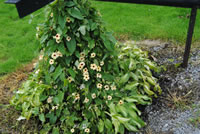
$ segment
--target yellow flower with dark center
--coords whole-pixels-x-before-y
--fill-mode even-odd
[[[99,73],[101,71],[101,67],[99,66],[98,65],[96,69]]]
[[[71,20],[68,16],[66,19],[66,22],[70,23],[71,21]]]
[[[89,133],[90,131],[89,127],[88,129],[87,127],[85,130],[86,133]]]
[[[82,61],[80,64],[79,62],[78,69],[81,70],[82,70],[85,65],[84,61],[83,63]]]
[[[84,57],[80,57],[79,60],[80,61],[84,61],[86,59]]]
[[[108,100],[112,100],[112,96],[108,95]]]
[[[68,77],[69,84],[70,83],[74,80],[73,79],[72,77]]]
[[[69,36],[67,36],[66,40],[69,42],[71,39],[71,37]]]
[[[89,75],[84,75],[84,78],[82,78],[86,81],[88,81],[90,79]]]
[[[94,93],[90,96],[94,99],[96,98],[96,94]]]
[[[81,52],[80,55],[81,57],[85,57],[85,53],[83,52]]]
[[[58,54],[54,52],[54,54],[53,52],[51,56],[54,60],[58,58]]]
[[[90,67],[92,70],[96,70],[97,69],[97,65],[95,64],[91,64]]]
[[[95,58],[96,54],[97,53],[91,53],[91,58]]]
[[[120,105],[124,104],[124,103],[121,99],[119,102]]]
[[[102,89],[102,85],[103,84],[99,83],[97,84],[97,88]]]
[[[109,86],[107,85],[104,86],[105,90],[109,90]]]
[[[50,59],[49,62],[49,64],[52,64],[50,65],[54,64],[54,60],[52,59]]]
[[[70,131],[72,132],[70,133],[74,133],[75,131],[75,129],[73,127]]]
[[[102,78],[102,75],[99,73],[97,73],[97,78]]]

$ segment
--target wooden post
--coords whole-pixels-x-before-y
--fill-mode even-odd
[[[188,64],[188,58],[189,60],[191,46],[192,40],[194,29],[196,19],[197,11],[198,7],[193,7],[191,11],[190,21],[189,24],[189,28],[188,30],[186,43],[184,55],[183,60],[182,67],[187,68]]]

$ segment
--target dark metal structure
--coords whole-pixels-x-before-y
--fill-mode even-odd
[[[190,53],[191,46],[193,34],[196,19],[197,11],[197,10],[200,6],[200,0],[99,0],[97,1],[114,2],[128,3],[145,4],[154,5],[167,6],[182,7],[186,8],[190,8],[192,9],[191,12],[189,25],[187,37],[185,49],[183,60],[182,67],[185,67],[185,69],[188,65],[188,61]]]
[[[8,0],[4,3],[13,4],[15,4],[18,11],[19,16],[21,17],[19,18],[22,18],[27,15],[43,7],[53,1],[55,0]]]

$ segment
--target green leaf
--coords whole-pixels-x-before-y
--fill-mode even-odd
[[[74,70],[71,68],[69,69],[68,70],[68,71],[71,76],[71,77],[75,79],[76,74]]]
[[[41,120],[43,124],[45,121],[45,117],[43,113],[39,115],[40,122]]]
[[[54,126],[52,133],[53,134],[59,134],[59,128],[55,127]]]
[[[128,73],[125,74],[125,75],[121,77],[120,82],[122,84],[126,83],[129,79],[130,78],[130,74]]]
[[[110,120],[109,119],[105,119],[107,120],[104,120],[105,127],[109,129],[112,129],[112,124]]]
[[[62,29],[66,28],[65,27],[65,23],[66,21],[63,16],[59,15],[58,20],[58,22]]]
[[[100,119],[98,126],[98,129],[101,134],[104,130],[104,122]]]
[[[57,120],[57,117],[53,115],[55,114],[51,114],[50,118],[50,122],[51,124],[55,124]]]
[[[80,20],[83,20],[84,18],[79,9],[75,8],[72,8],[69,13],[71,16]]]
[[[128,122],[130,119],[131,118],[126,118],[119,116],[114,116],[122,123]]]
[[[80,31],[82,35],[85,35],[86,33],[86,26],[81,26],[78,30]]]
[[[154,93],[155,92],[151,91],[149,86],[146,82],[143,86],[144,86],[144,90],[148,95],[152,96]]]
[[[138,132],[138,129],[134,126],[128,123],[126,123],[125,126],[129,131]]]
[[[126,84],[125,89],[128,90],[132,90],[136,88],[139,84],[138,82],[131,82],[133,83]]]
[[[75,3],[72,1],[66,1],[66,6],[69,7],[75,6]]]
[[[53,72],[53,77],[55,81],[61,74],[62,72],[62,69],[60,65],[56,68],[56,69],[54,73]]]
[[[95,46],[95,41],[91,39],[88,41],[88,45],[90,49],[94,48]]]
[[[120,125],[120,122],[118,120],[114,119],[112,122],[115,128],[115,134],[118,134]]]
[[[60,90],[57,96],[59,100],[60,103],[62,103],[64,98],[64,93],[61,91]]]
[[[72,37],[72,39],[68,42],[67,40],[67,47],[70,53],[73,54],[76,49],[76,41],[74,37]]]

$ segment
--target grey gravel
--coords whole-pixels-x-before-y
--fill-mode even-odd
[[[191,123],[191,119],[194,119],[200,117],[200,58],[200,48],[196,47],[192,52],[189,62],[189,65],[187,69],[181,69],[174,70],[172,69],[159,76],[159,78],[164,80],[160,84],[162,88],[163,92],[163,97],[167,97],[167,93],[176,93],[181,97],[186,96],[190,96],[192,104],[190,104],[187,108],[183,109],[179,108],[172,108],[166,105],[168,104],[162,102],[157,105],[156,103],[146,107],[144,113],[148,116],[144,120],[148,123],[147,127],[142,130],[142,132],[136,134],[196,134],[200,134],[200,125],[195,126],[195,125]],[[183,48],[178,47],[168,42],[146,40],[146,41],[137,42],[133,41],[128,41],[129,43],[136,44],[149,51],[153,56],[155,61],[160,65],[175,65],[182,62]],[[133,134],[132,132],[128,134]]]

